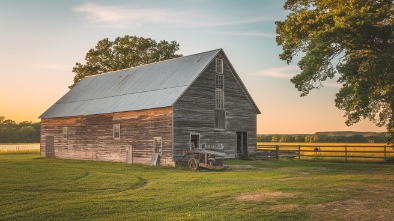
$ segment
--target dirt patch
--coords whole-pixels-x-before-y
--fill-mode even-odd
[[[279,192],[265,192],[253,194],[249,194],[237,196],[236,199],[237,200],[245,202],[249,201],[250,202],[267,202],[275,205],[267,205],[267,208],[274,211],[283,212],[296,209],[300,207],[296,204],[283,204],[280,200],[280,199],[291,198],[295,197],[299,194],[295,193],[286,193],[278,191]]]
[[[269,207],[272,211],[273,210],[281,212],[284,212],[290,210],[297,209],[299,206],[295,204],[285,204],[281,205],[277,205],[271,206]]]
[[[292,198],[296,196],[298,194],[293,193],[275,192],[264,192],[262,193],[250,194],[237,196],[236,199],[242,201],[273,201],[274,199],[281,198]]]
[[[306,208],[310,211],[313,211],[314,217],[313,218],[317,220],[335,220],[339,219],[344,220],[355,220],[359,221],[374,220],[391,220],[394,214],[390,209],[386,208],[377,208],[368,206],[371,202],[352,199],[353,200],[336,201],[324,204],[311,205]]]
[[[237,170],[242,169],[255,169],[256,167],[249,165],[226,165],[226,167],[225,165],[226,169],[239,169]]]

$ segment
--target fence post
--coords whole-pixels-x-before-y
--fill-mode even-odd
[[[279,147],[280,146],[276,145],[276,159],[279,160]]]
[[[384,147],[384,163],[387,163],[386,152],[386,144]]]
[[[347,162],[347,145],[345,145],[345,162]]]
[[[298,157],[300,161],[301,159],[300,160],[301,156],[301,149],[299,144],[298,147],[298,153],[299,157]]]

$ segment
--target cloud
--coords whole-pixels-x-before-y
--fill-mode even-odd
[[[224,26],[239,25],[264,21],[271,20],[271,18],[260,16],[234,20],[231,20],[227,18],[219,18],[216,13],[214,17],[200,12],[198,13],[191,11],[178,11],[167,9],[143,8],[133,8],[129,6],[106,6],[90,3],[86,3],[75,7],[71,9],[75,12],[85,15],[90,22],[100,25],[116,28],[125,28],[132,26],[145,24],[170,25],[200,27],[207,27]]]
[[[222,21],[214,21],[216,22],[208,21],[201,21],[200,23],[194,22],[196,25],[203,26],[224,26],[239,25],[253,23],[265,21],[269,20],[271,20],[267,18],[262,16],[256,16],[258,17],[254,17],[236,20]],[[227,20],[229,19],[225,19],[223,20]],[[189,22],[191,22],[190,20]]]
[[[289,65],[287,66],[279,67],[261,70],[254,74],[256,75],[274,78],[286,79],[290,79],[292,78],[301,71],[297,65]],[[342,86],[341,84],[337,82],[337,78],[333,78],[335,79],[327,79],[326,81],[322,82],[323,87],[330,87],[341,88]]]
[[[256,73],[256,75],[275,78],[289,79],[296,75],[296,74],[300,72],[300,70],[298,66],[294,65],[288,65],[290,66],[279,67],[261,70]]]
[[[165,21],[172,23],[179,21],[176,16],[165,10],[158,10],[134,9],[125,7],[115,6],[103,6],[91,3],[87,3],[73,8],[73,11],[79,13],[84,14],[88,20],[94,23],[106,25],[116,25],[112,27],[119,28],[125,27],[131,25],[141,25],[141,23],[161,23]]]
[[[254,37],[271,38],[275,38],[276,36],[276,35],[271,33],[253,32],[227,32],[213,31],[209,31],[210,33],[217,34],[229,35],[240,36],[249,36]]]

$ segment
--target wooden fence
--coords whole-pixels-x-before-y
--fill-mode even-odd
[[[278,144],[258,143],[257,148],[256,159],[287,159],[310,160],[332,161],[355,162],[375,162],[394,163],[394,146],[385,144],[341,144],[329,143],[293,144],[289,143],[283,144]]]

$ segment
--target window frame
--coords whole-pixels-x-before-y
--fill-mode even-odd
[[[154,137],[153,140],[153,151],[154,153],[158,153],[161,154],[162,152],[162,137]],[[159,146],[158,144],[159,142]]]
[[[224,94],[224,90],[222,89],[216,89],[215,92],[215,109],[225,110],[223,109],[225,109]]]
[[[222,74],[216,74],[215,77],[215,88],[218,89],[224,89],[224,75]]]
[[[68,127],[63,127],[62,132],[63,135],[62,136],[63,139],[68,139]]]
[[[214,129],[217,130],[225,130],[226,124],[225,98],[224,93],[224,62],[222,58],[216,58],[215,63],[216,63],[215,72],[216,70],[215,81],[215,100],[214,121]]]
[[[223,59],[219,58],[216,58],[216,62],[215,62],[216,64],[215,69],[216,73],[223,74]]]
[[[121,133],[120,124],[113,124],[113,139],[120,139],[121,135]]]

